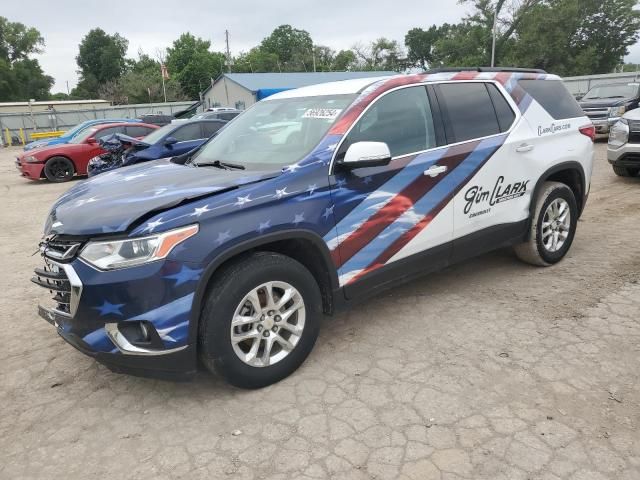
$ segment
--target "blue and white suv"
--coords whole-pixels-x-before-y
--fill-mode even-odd
[[[430,271],[498,247],[513,245],[521,259],[540,266],[558,263],[568,252],[588,195],[592,166],[594,128],[558,78],[540,71],[470,70],[342,81],[278,93],[254,105],[196,151],[177,157],[105,173],[73,187],[52,206],[41,247],[45,263],[32,280],[54,294],[54,306],[40,306],[40,313],[71,344],[114,370],[146,375],[181,376],[195,372],[198,360],[234,384],[255,389],[289,376],[304,360],[316,342],[321,314],[330,314],[351,302]]]

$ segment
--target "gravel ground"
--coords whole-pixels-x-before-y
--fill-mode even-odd
[[[520,264],[509,250],[498,251],[413,282],[324,322],[316,348],[302,368],[281,383],[258,391],[240,391],[203,372],[190,383],[168,383],[114,374],[64,343],[35,312],[41,289],[29,283],[30,271],[41,262],[33,256],[50,203],[69,186],[32,182],[19,178],[12,163],[16,149],[0,150],[2,290],[0,370],[0,478],[170,478],[315,479],[326,478],[383,479],[599,479],[634,480],[640,479],[640,253],[640,179],[617,179],[605,161],[605,144],[599,144],[591,195],[568,258],[554,267],[542,269]]]

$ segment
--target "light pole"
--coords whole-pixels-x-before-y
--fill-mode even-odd
[[[499,3],[495,7],[494,14],[492,32],[492,41],[491,62],[491,67],[495,67],[495,57],[496,35],[497,15],[498,13]]]

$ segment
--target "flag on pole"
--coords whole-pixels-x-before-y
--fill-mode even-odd
[[[169,76],[167,68],[165,64],[161,64],[161,74],[163,79],[169,79]]]

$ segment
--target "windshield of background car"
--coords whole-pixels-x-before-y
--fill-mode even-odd
[[[87,138],[91,137],[98,129],[96,128],[87,128],[76,135],[71,139],[69,143],[75,144],[79,144],[84,142]]]
[[[218,135],[211,140],[195,153],[192,160],[195,164],[204,164],[216,161],[239,164],[250,170],[271,170],[281,168],[299,161],[315,147],[344,110],[358,95],[344,95],[303,97],[267,100],[259,102],[221,129]]]
[[[639,85],[637,84],[622,84],[618,85],[607,85],[597,86],[593,88],[584,96],[582,100],[606,99],[611,98],[628,98],[637,96]]]
[[[176,124],[170,124],[162,127],[158,129],[154,130],[148,135],[143,138],[142,141],[151,145],[157,142],[170,132],[176,129]]]
[[[66,132],[63,136],[67,138],[72,138],[82,131],[84,129],[87,127],[86,122],[82,122]]]

